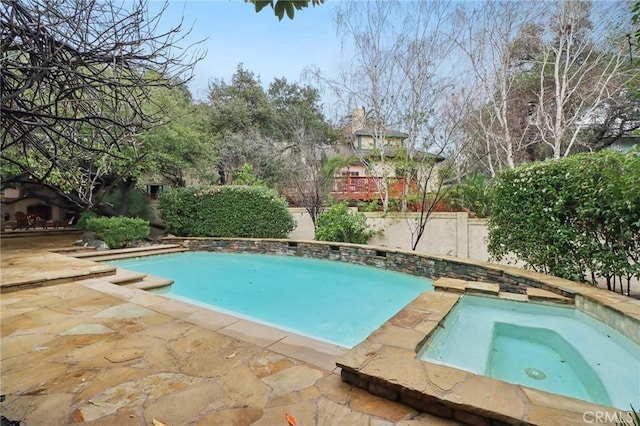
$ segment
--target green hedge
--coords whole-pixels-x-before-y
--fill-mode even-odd
[[[273,190],[259,186],[225,186],[208,189],[190,188],[178,188],[165,191],[159,197],[161,213],[167,231],[178,236],[240,237],[259,238],[286,238],[295,226],[295,222],[288,210],[286,202]]]
[[[366,222],[366,216],[361,213],[354,213],[350,212],[346,201],[332,205],[332,206],[319,215],[315,225],[315,239],[321,241],[344,242],[360,244],[366,244],[370,238],[374,235],[374,232],[368,229]]]
[[[116,217],[95,217],[86,219],[86,229],[95,233],[98,238],[106,242],[109,247],[113,249],[125,247],[128,243],[145,238],[150,234],[150,226],[148,221],[140,218]]]
[[[502,171],[492,189],[493,204],[489,223],[489,251],[495,259],[507,258],[512,254],[535,269],[569,279],[594,282],[597,277],[605,277],[611,290],[616,277],[628,285],[631,278],[640,275],[640,156],[637,152],[625,154],[613,150],[595,153],[579,154],[564,159],[528,164],[515,169]]]

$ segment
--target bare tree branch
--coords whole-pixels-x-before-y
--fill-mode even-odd
[[[160,20],[167,4],[155,15],[149,15],[145,2],[121,2],[90,0],[2,0],[0,5],[1,125],[2,129],[0,162],[14,166],[3,170],[3,185],[12,184],[17,177],[27,174],[35,181],[50,184],[61,189],[78,191],[83,188],[73,188],[81,165],[106,155],[124,162],[137,160],[136,133],[162,122],[160,108],[153,108],[151,95],[153,87],[171,87],[190,80],[194,64],[204,56],[185,44],[188,31],[183,31],[182,25],[160,32]],[[92,201],[82,197],[79,207],[90,207]]]

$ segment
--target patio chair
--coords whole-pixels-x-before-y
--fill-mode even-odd
[[[32,216],[28,218],[34,229],[37,227],[41,227],[44,229],[46,229],[47,220],[39,216]]]
[[[21,228],[28,229],[32,226],[35,230],[35,224],[31,222],[30,218],[23,212],[19,211],[17,212],[16,212],[14,216],[15,216],[16,224],[13,229],[19,229]]]

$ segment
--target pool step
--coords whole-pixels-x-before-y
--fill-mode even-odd
[[[96,252],[96,248],[88,246],[72,246],[70,247],[64,247],[48,249],[50,251],[56,253],[63,254],[71,256],[76,257],[75,254],[80,253]]]
[[[144,290],[150,290],[170,286],[174,281],[169,279],[148,275],[146,275],[142,280],[125,284],[123,284],[123,287],[139,289]]]
[[[147,274],[136,272],[121,268],[116,268],[116,274],[105,278],[105,280],[113,284],[124,285],[142,281],[147,275]]]
[[[554,293],[550,291],[538,288],[532,287],[527,287],[527,296],[530,301],[548,302],[564,304],[570,304],[574,303],[574,300],[564,296]]]
[[[101,261],[122,259],[147,256],[159,254],[163,254],[183,252],[188,250],[178,245],[172,244],[171,244],[153,246],[122,249],[116,249],[101,251],[74,253],[70,253],[69,255],[77,258],[81,258],[94,261]]]
[[[148,251],[144,251],[132,253],[112,254],[106,254],[100,255],[87,258],[88,260],[97,261],[101,261],[116,260],[150,256],[162,254],[178,253],[188,251],[187,249],[179,248],[169,249]]]
[[[473,281],[467,281],[459,279],[449,278],[438,278],[433,284],[435,291],[445,291],[458,294],[481,294],[498,296],[499,292],[499,284]]]
[[[435,291],[443,291],[456,294],[471,294],[497,296],[503,299],[525,302],[546,302],[564,304],[573,304],[575,300],[543,289],[532,287],[528,287],[525,294],[519,294],[500,291],[499,284],[473,281],[468,281],[452,278],[444,277],[436,280],[433,284]]]
[[[133,288],[147,290],[164,287],[171,285],[174,281],[170,279],[154,276],[129,270],[122,268],[117,268],[115,275],[105,277],[104,280],[113,284],[129,288]]]

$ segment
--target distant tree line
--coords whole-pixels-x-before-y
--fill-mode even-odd
[[[445,2],[344,2],[336,5],[336,28],[349,55],[337,76],[328,75],[320,69],[307,69],[305,83],[278,78],[265,86],[257,75],[240,64],[229,81],[213,77],[206,100],[196,103],[186,86],[201,55],[197,46],[180,50],[186,54],[175,56],[173,47],[183,47],[189,28],[177,27],[161,34],[154,30],[165,9],[150,17],[143,1],[123,4],[93,0],[65,1],[17,0],[0,3],[2,80],[0,158],[2,188],[20,186],[24,197],[37,197],[69,209],[98,211],[102,215],[144,215],[144,183],[160,183],[173,187],[259,183],[275,189],[292,203],[307,208],[315,222],[325,207],[334,176],[347,158],[332,158],[336,144],[353,145],[353,124],[347,119],[356,107],[366,107],[362,125],[373,135],[377,147],[368,155],[353,154],[372,173],[378,173],[383,209],[389,206],[388,178],[393,174],[417,182],[417,191],[402,193],[401,211],[411,203],[419,207],[419,218],[406,217],[416,247],[436,206],[451,194],[463,208],[482,209],[485,216],[492,209],[481,199],[486,182],[504,170],[539,160],[565,158],[581,152],[599,151],[627,138],[638,137],[640,109],[638,53],[638,2],[599,3],[590,1],[449,3]],[[322,1],[268,1],[252,1],[257,12],[269,6],[279,19]],[[406,132],[405,144],[388,155],[387,130]],[[330,93],[336,101],[336,119],[328,120],[323,109],[321,93]],[[477,206],[464,206],[466,198]]]

